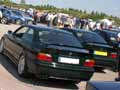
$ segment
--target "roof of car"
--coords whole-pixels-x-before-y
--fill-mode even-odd
[[[83,29],[77,29],[65,28],[61,28],[61,29],[74,32],[84,32],[96,34],[94,32]]]
[[[71,34],[68,32],[63,30],[63,31],[57,28],[49,27],[48,27],[45,25],[24,25],[22,26],[27,26],[33,28],[35,28],[35,30],[41,30],[39,29],[48,30],[61,32],[67,33]]]

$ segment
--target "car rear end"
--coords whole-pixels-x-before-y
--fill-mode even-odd
[[[113,47],[108,45],[100,44],[90,43],[92,44],[88,43],[90,44],[86,47],[90,49],[94,56],[94,61],[95,59],[96,65],[94,66],[99,67],[101,67],[110,69],[114,71],[116,71],[118,67],[119,58],[118,55],[117,50],[113,48]]]
[[[82,49],[78,49],[74,48],[64,47],[51,45],[41,51],[36,57],[35,65],[36,67],[36,72],[37,76],[39,75],[43,75],[51,78],[55,78],[69,80],[89,80],[93,74],[94,70],[93,68],[95,63],[91,57],[91,55],[90,55],[88,50]]]
[[[37,43],[41,45],[38,45],[38,51],[35,56],[36,57],[30,57],[34,59],[32,60],[31,61],[33,65],[27,64],[33,67],[31,68],[34,68],[35,74],[38,76],[36,77],[44,78],[42,77],[51,78],[55,78],[69,80],[73,80],[77,81],[84,80],[89,80],[93,74],[94,73],[94,69],[93,68],[95,63],[93,59],[91,54],[90,54],[88,50],[84,49],[78,41],[71,33],[58,30],[54,30],[44,31],[46,30],[37,33],[41,38],[40,38],[39,39],[41,43]],[[45,39],[42,38],[43,36]],[[48,43],[45,43],[46,41]],[[42,33],[44,32],[44,34]],[[44,43],[42,43],[43,41]],[[30,54],[29,56],[31,56]]]
[[[117,71],[118,67],[118,64],[119,60],[117,50],[113,47],[108,45],[106,41],[99,35],[93,32],[85,31],[74,31],[73,33],[78,39],[82,44],[84,48],[88,49],[93,54],[95,62],[96,62],[95,66],[98,67],[106,68],[110,69],[114,71]]]

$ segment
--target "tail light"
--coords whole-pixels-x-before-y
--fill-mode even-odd
[[[85,67],[94,67],[95,65],[95,61],[93,60],[86,60],[84,64]]]
[[[117,53],[111,53],[110,56],[111,58],[116,59],[117,57]]]
[[[41,61],[52,62],[53,60],[51,55],[50,54],[40,53],[37,55],[37,59]]]

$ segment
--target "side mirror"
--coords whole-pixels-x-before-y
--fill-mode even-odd
[[[11,34],[12,34],[12,31],[10,30],[6,33]]]

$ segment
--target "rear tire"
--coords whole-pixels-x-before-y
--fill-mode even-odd
[[[26,62],[25,55],[21,55],[18,63],[18,69],[17,70],[19,75],[23,77],[27,77],[28,75],[27,63]]]
[[[4,16],[1,20],[2,25],[3,24],[7,24],[8,23],[8,19],[5,17]]]

